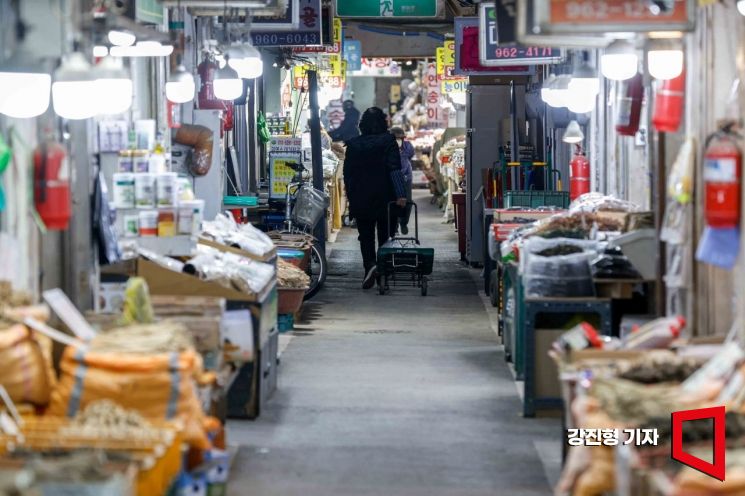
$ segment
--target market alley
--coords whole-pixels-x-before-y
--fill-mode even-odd
[[[232,441],[242,446],[232,471],[231,495],[241,495],[250,480],[251,494],[259,496],[397,495],[404,496],[548,495],[559,466],[560,430],[557,419],[524,419],[519,416],[520,399],[478,289],[478,270],[466,268],[459,260],[453,224],[442,224],[442,212],[429,203],[429,194],[414,191],[419,205],[422,245],[435,247],[435,266],[429,296],[423,298],[415,288],[394,288],[389,295],[379,296],[375,290],[361,291],[362,270],[355,231],[343,229],[330,257],[331,273],[322,292],[306,306],[307,324],[297,325],[292,340],[281,358],[279,388],[258,421],[228,423]],[[524,470],[529,466],[543,466],[546,477]]]

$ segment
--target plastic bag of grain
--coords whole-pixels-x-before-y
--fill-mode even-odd
[[[110,351],[83,351],[68,346],[60,363],[61,375],[58,386],[53,393],[49,414],[72,417],[91,402],[102,399],[110,399],[125,408],[136,410],[146,418],[155,419],[181,419],[185,427],[185,439],[191,446],[207,450],[210,446],[205,428],[209,422],[202,410],[196,392],[194,378],[201,369],[201,357],[192,349],[175,352],[165,352],[148,354]]]
[[[4,328],[0,327],[0,383],[8,392],[12,400],[17,403],[29,403],[42,407],[49,403],[51,391],[55,383],[55,377],[52,365],[52,344],[49,339],[30,330],[25,325],[16,324]]]

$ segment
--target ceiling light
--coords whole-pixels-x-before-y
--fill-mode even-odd
[[[171,73],[165,87],[166,96],[169,101],[176,103],[185,103],[194,99],[195,92],[195,81],[193,75],[187,71],[183,65],[179,65],[174,72]]]
[[[91,97],[97,95],[97,86],[89,63],[81,52],[75,52],[65,57],[61,66],[55,71],[52,89],[53,106],[56,113],[61,117],[68,119],[85,119],[94,116],[97,111],[96,107],[98,103],[97,99]]]
[[[134,34],[127,32],[114,30],[110,30],[108,34],[108,39],[111,44],[115,46],[119,46],[124,47],[130,46],[134,44],[136,40],[136,36]]]
[[[568,103],[567,107],[569,111],[578,114],[583,114],[591,112],[595,108],[596,102],[596,95],[587,94],[580,97],[576,95],[571,95],[570,101]]]
[[[638,71],[638,63],[639,59],[634,46],[631,42],[624,40],[616,40],[607,47],[601,57],[601,69],[603,76],[608,79],[620,81],[629,79],[635,75]]]
[[[174,48],[172,45],[163,45],[156,41],[141,41],[132,46],[115,46],[111,48],[110,55],[117,57],[163,57],[168,56],[173,52]]]
[[[241,97],[243,93],[243,80],[241,79],[236,71],[226,64],[226,66],[216,71],[213,82],[213,88],[215,97],[222,100],[232,101]]]
[[[656,79],[663,80],[675,79],[683,72],[684,56],[680,40],[660,39],[653,40],[648,52],[648,68],[650,75]]]
[[[591,93],[596,96],[599,92],[599,88],[600,82],[595,69],[584,63],[576,68],[572,74],[568,88],[571,93],[580,93],[584,94]]]
[[[543,82],[541,90],[541,97],[544,102],[545,103],[551,106],[555,106],[552,104],[553,98],[553,94],[551,86],[556,80],[556,76],[552,74],[546,79]]]
[[[569,86],[571,79],[570,75],[563,74],[556,77],[556,78],[549,88],[551,93],[550,94],[549,101],[551,106],[557,108],[565,107],[568,105],[569,95]]]
[[[46,111],[49,105],[51,82],[51,78],[49,74],[37,71],[34,67],[29,65],[27,61],[32,60],[28,55],[19,52],[6,64],[0,67],[0,113],[15,118],[30,118],[40,115]]]
[[[93,56],[96,58],[102,58],[108,56],[109,52],[108,47],[104,46],[94,46],[93,51]]]
[[[96,78],[97,96],[98,102],[97,109],[97,113],[103,115],[109,115],[120,114],[127,111],[132,106],[133,90],[133,83],[125,70],[124,70],[122,61],[113,57],[105,57],[94,69],[94,73]]]
[[[737,3],[737,8],[740,14],[744,16],[745,16],[745,0],[738,0]]]
[[[259,77],[263,74],[263,63],[260,52],[252,45],[248,44],[244,45],[234,45],[228,50],[229,62],[230,67],[236,70],[240,78],[253,79]]]
[[[573,144],[581,143],[584,139],[584,135],[577,121],[576,120],[572,120],[567,127],[562,139],[563,143]]]

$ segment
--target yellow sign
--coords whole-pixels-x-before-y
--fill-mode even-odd
[[[340,18],[335,17],[333,21],[333,40],[335,44],[342,42],[342,22]]]
[[[330,75],[337,77],[345,77],[345,68],[342,59],[340,55],[331,55],[329,59],[330,65]]]
[[[444,75],[445,67],[445,47],[436,47],[436,71],[438,76]]]
[[[467,77],[461,78],[453,78],[443,79],[441,82],[441,92],[446,94],[459,93],[465,93],[468,87],[468,83],[469,81]]]
[[[440,70],[440,57],[437,58],[438,66],[437,75],[445,77],[451,77],[453,74],[455,66],[455,42],[451,40],[445,42],[442,48],[442,70]]]

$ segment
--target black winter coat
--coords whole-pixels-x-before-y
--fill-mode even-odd
[[[397,196],[391,175],[392,171],[401,170],[401,159],[398,145],[393,134],[387,132],[380,134],[362,135],[348,141],[344,165],[344,179],[350,210],[350,217],[358,219],[378,219],[386,211],[389,202],[397,200]]]

